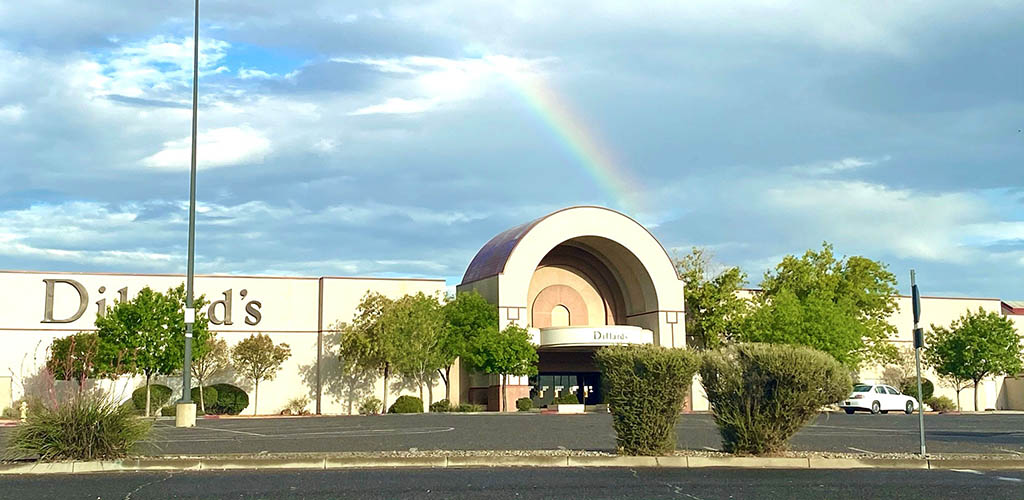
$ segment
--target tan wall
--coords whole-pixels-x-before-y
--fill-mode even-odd
[[[322,296],[319,278],[238,277],[234,276],[196,276],[196,295],[205,294],[209,300],[226,300],[223,293],[231,289],[231,324],[210,325],[210,329],[232,345],[254,333],[266,333],[277,343],[288,343],[292,353],[273,380],[260,383],[258,409],[260,414],[278,413],[293,398],[305,396],[310,399],[308,410],[315,411],[318,334],[337,320],[350,320],[360,299],[367,290],[374,290],[391,297],[418,292],[443,293],[445,286],[442,280],[324,278]],[[0,272],[0,339],[5,347],[0,353],[0,367],[13,378],[13,398],[17,400],[40,383],[48,347],[53,339],[81,331],[93,330],[98,300],[106,299],[106,305],[112,305],[120,289],[127,287],[130,298],[146,285],[161,292],[184,282],[184,276],[77,273]],[[379,380],[348,381],[338,373],[336,358],[325,348],[320,372],[323,386],[322,413],[344,413],[348,411],[348,395],[355,399],[354,409],[358,410],[358,399],[368,393],[382,399],[383,389]],[[46,287],[44,279],[75,280],[88,293],[87,308],[81,318],[69,323],[44,322]],[[68,318],[79,309],[80,299],[74,287],[60,282],[54,286],[52,317],[57,320]],[[246,389],[250,394],[250,407],[242,413],[253,412],[253,385],[230,372],[213,379],[209,383],[227,382]],[[132,388],[144,384],[142,377],[122,379],[117,394],[126,400]],[[394,380],[389,402],[402,393],[418,395],[418,388],[403,387]],[[155,382],[171,386],[180,395],[180,375],[156,378]],[[433,387],[435,400],[444,396],[444,386],[440,381]],[[345,390],[357,383],[371,384],[371,390]],[[224,317],[224,305],[217,305],[215,316]],[[326,347],[332,336],[327,332],[324,337]],[[259,322],[250,311],[259,311]]]

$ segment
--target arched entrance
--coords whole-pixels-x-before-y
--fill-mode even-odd
[[[621,213],[601,207],[571,207],[495,235],[475,256],[457,290],[461,292],[474,290],[499,307],[499,327],[513,323],[531,330],[540,353],[539,376],[534,381],[521,380],[509,390],[509,398],[531,395],[541,405],[554,395],[570,390],[592,403],[600,400],[599,375],[593,363],[593,354],[600,346],[618,343],[652,343],[665,346],[683,346],[685,341],[682,316],[683,290],[672,261],[658,241],[640,224]],[[496,391],[488,379],[471,377],[466,396],[471,400],[492,399],[486,395]]]

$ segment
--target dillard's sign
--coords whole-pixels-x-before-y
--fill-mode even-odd
[[[45,298],[43,319],[40,323],[71,323],[81,318],[89,307],[90,299],[87,289],[80,282],[70,279],[44,279],[45,287]],[[234,295],[232,288],[222,292],[223,298],[210,303],[207,310],[207,316],[211,324],[218,325],[233,325],[232,315]],[[77,292],[79,305],[75,313],[65,318],[54,318],[54,299],[57,288],[65,289],[64,293]],[[244,321],[247,325],[255,326],[262,320],[261,310],[262,302],[255,300],[244,303],[245,316]],[[100,286],[97,291],[101,296],[95,303],[97,307],[97,314],[102,315],[106,312],[106,298],[101,295],[107,292],[106,286]],[[128,301],[128,287],[117,290],[117,300],[124,302]],[[245,288],[238,291],[239,299],[244,300],[248,292]]]

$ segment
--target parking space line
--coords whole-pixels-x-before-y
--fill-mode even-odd
[[[230,429],[226,429],[211,427],[203,427],[202,430],[216,431],[233,433],[253,436],[262,437],[269,437],[264,434],[255,433],[251,432],[234,430]]]
[[[859,452],[864,453],[871,454],[876,453],[871,451],[859,448],[852,447],[848,447],[848,449]]]

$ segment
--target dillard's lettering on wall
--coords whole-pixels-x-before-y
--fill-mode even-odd
[[[80,282],[70,279],[44,279],[45,287],[45,298],[43,319],[40,323],[71,323],[81,318],[89,307],[90,300],[88,290]],[[222,292],[222,298],[213,301],[208,305],[207,316],[211,324],[218,325],[233,325],[233,306],[235,294],[231,288]],[[78,293],[79,305],[76,312],[67,318],[54,318],[54,297],[58,289],[64,290],[59,293]],[[258,325],[262,318],[261,310],[262,302],[255,300],[251,300],[244,303],[245,316],[244,320],[245,324],[252,326]],[[106,298],[102,297],[95,302],[97,314],[102,315],[106,312]],[[117,290],[117,301],[128,301],[128,289],[125,287]],[[240,300],[244,300],[248,293],[247,289],[240,289],[238,295]],[[104,294],[107,290],[105,286],[100,286],[97,290],[99,294]]]

